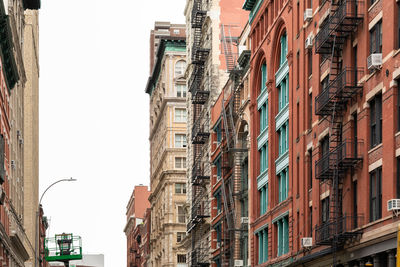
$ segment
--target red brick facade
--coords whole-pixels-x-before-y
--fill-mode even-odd
[[[359,24],[347,37],[342,33],[334,43],[341,52],[336,63],[329,55],[324,57],[318,47],[325,23],[333,23],[334,10],[346,4],[348,13],[354,7],[355,1],[333,1],[339,5],[333,6],[327,1],[278,1],[263,1],[251,24],[252,51],[251,60],[251,128],[250,189],[251,201],[250,212],[251,266],[264,266],[280,262],[294,265],[307,262],[311,266],[321,264],[332,264],[332,252],[329,246],[319,245],[316,239],[320,240],[320,227],[324,225],[323,210],[323,201],[334,198],[338,191],[341,216],[357,215],[357,224],[352,226],[348,233],[354,237],[346,242],[344,248],[340,247],[335,255],[337,264],[347,263],[351,266],[361,266],[367,261],[384,266],[393,266],[397,217],[387,210],[387,202],[398,195],[398,169],[396,156],[400,156],[398,131],[399,131],[398,85],[397,81],[400,77],[399,60],[399,7],[396,1],[375,1],[371,6],[370,1],[357,1],[356,16]],[[341,124],[342,143],[352,154],[356,152],[362,157],[342,174],[341,183],[335,192],[331,180],[318,178],[321,160],[324,153],[324,137],[330,136],[333,141],[333,125],[330,121],[332,115],[320,116],[321,95],[335,84],[333,67],[340,65],[339,73],[351,68],[359,70],[353,87],[360,87],[359,91],[344,102]],[[287,58],[289,69],[289,178],[288,197],[283,201],[278,200],[278,182],[275,171],[278,157],[278,134],[275,128],[278,112],[278,91],[276,80],[279,63],[279,39],[284,31],[287,35]],[[257,181],[260,171],[257,138],[259,134],[260,114],[257,108],[257,98],[260,94],[261,66],[265,63],[267,67],[268,113],[268,167],[269,190],[267,212],[260,217],[260,202]],[[374,31],[380,22],[382,30],[382,66],[368,71],[367,60],[373,48]],[[276,230],[276,219],[283,214],[288,214],[288,253],[278,256],[278,240]],[[255,232],[263,226],[268,227],[268,260],[260,264],[259,259],[259,244]],[[380,95],[382,96],[382,134],[378,144],[372,145],[371,135]],[[381,191],[371,185],[381,167]],[[313,237],[312,247],[301,247],[303,237]],[[305,8],[312,8],[312,19],[304,20]],[[313,49],[304,47],[308,36],[313,36]],[[357,148],[347,146],[346,140],[357,140]],[[374,209],[381,209],[381,214],[372,215]],[[328,143],[330,154],[334,145]],[[379,116],[375,126],[380,128]],[[330,83],[322,83],[327,76]],[[333,208],[331,204],[328,208],[330,215]],[[336,219],[328,216],[330,221]]]

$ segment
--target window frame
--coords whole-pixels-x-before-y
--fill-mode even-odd
[[[182,133],[175,133],[174,138],[175,138],[174,141],[174,147],[177,148],[186,148],[187,146],[187,138],[186,134]],[[178,137],[182,137],[182,140],[178,140]]]

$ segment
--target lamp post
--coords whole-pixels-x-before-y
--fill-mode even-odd
[[[62,182],[66,182],[77,181],[76,179],[71,178],[65,179],[61,179],[55,182],[48,186],[42,194],[39,201],[38,207],[36,212],[36,216],[35,239],[35,267],[37,267],[38,257],[37,253],[38,249],[38,245],[39,239],[38,237],[39,233],[39,219],[41,203],[42,199],[45,194],[50,188],[58,183]]]

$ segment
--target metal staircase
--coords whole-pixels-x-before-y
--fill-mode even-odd
[[[329,199],[329,220],[316,228],[315,242],[319,245],[331,245],[333,250],[333,266],[336,266],[336,252],[345,241],[359,235],[360,231],[355,231],[354,222],[361,220],[363,216],[348,216],[342,212],[342,192],[343,180],[348,170],[356,167],[362,160],[361,154],[363,142],[359,140],[343,139],[343,119],[347,104],[351,101],[356,99],[358,94],[362,89],[362,85],[357,82],[362,74],[362,69],[356,69],[342,66],[342,54],[347,38],[357,31],[357,26],[363,21],[362,9],[363,1],[348,0],[335,1],[331,0],[330,13],[323,23],[315,39],[315,51],[326,59],[330,61],[330,71],[326,85],[315,99],[315,114],[320,116],[329,122],[329,151],[315,163],[315,178],[330,183],[331,188]]]

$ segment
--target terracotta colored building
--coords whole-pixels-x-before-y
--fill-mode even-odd
[[[134,187],[134,189],[127,206],[127,222],[124,231],[127,237],[127,267],[142,267],[143,258],[141,244],[141,235],[146,212],[150,208],[150,204],[148,200],[151,192],[149,191],[147,186],[140,185]]]
[[[251,266],[264,266],[272,264],[319,266],[364,266],[368,261],[375,266],[395,266],[397,219],[398,211],[397,200],[400,196],[400,140],[398,132],[400,128],[399,54],[400,42],[399,4],[395,1],[372,0],[368,1],[283,1],[246,0],[243,7],[250,12],[252,50],[251,59],[251,119],[250,192],[250,214]]]
[[[248,39],[249,25],[247,24],[238,40],[239,56],[234,68],[230,72],[230,76],[221,93],[211,110],[211,123],[212,127],[211,142],[211,161],[213,166],[211,180],[211,211],[212,243],[211,243],[213,266],[248,266],[249,251],[248,230],[248,187],[249,183],[248,176],[249,171],[248,156],[249,141],[248,141],[250,116],[249,107],[250,94],[249,87],[250,44]]]

